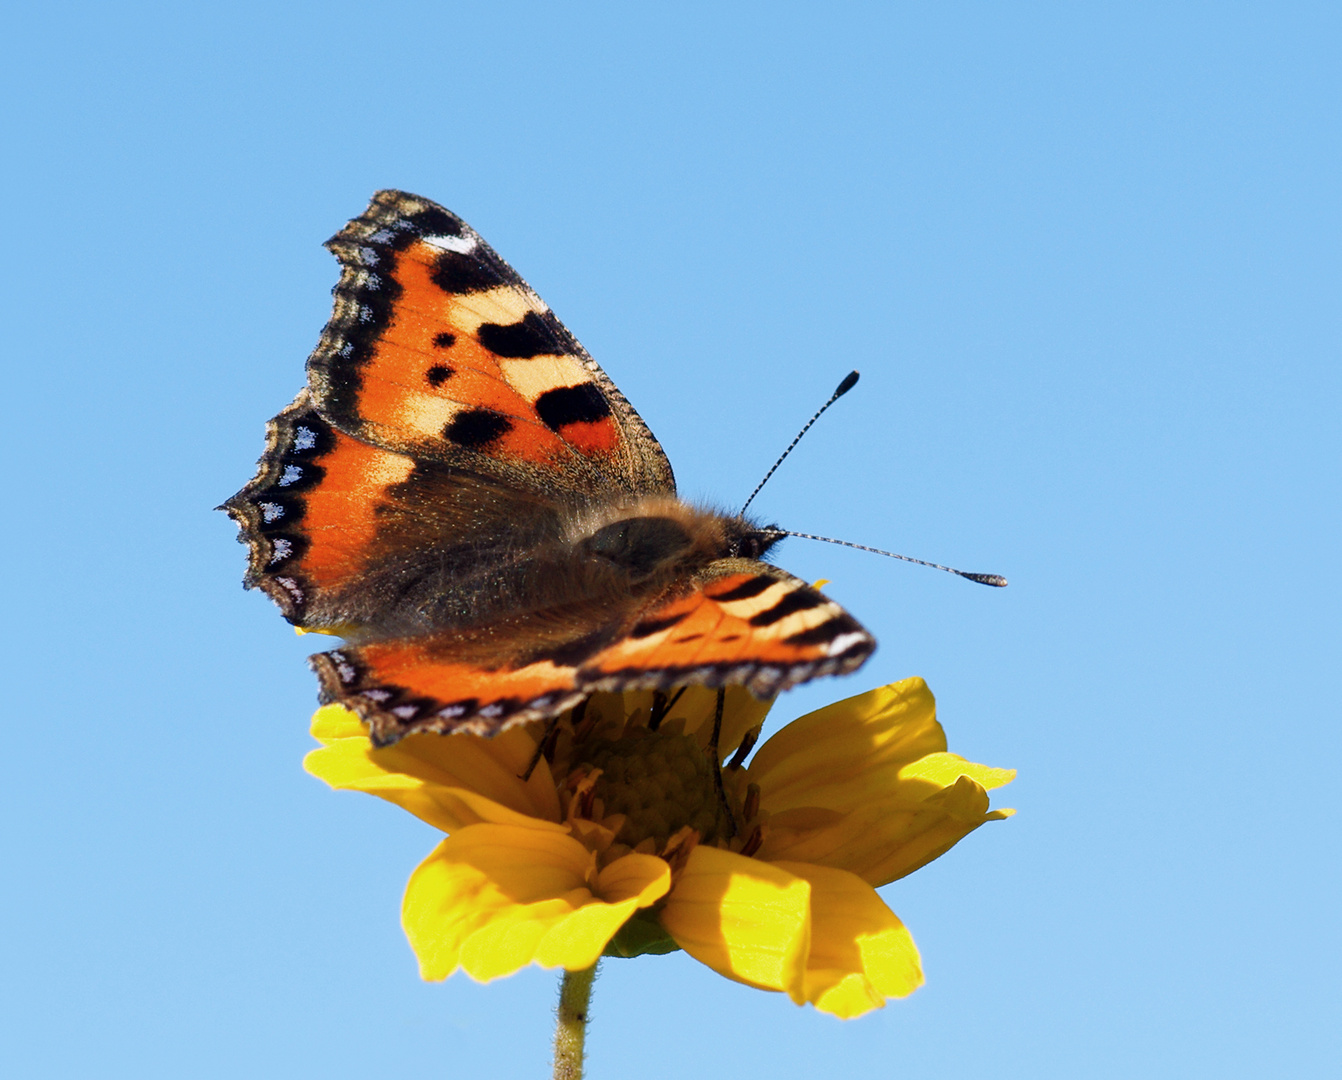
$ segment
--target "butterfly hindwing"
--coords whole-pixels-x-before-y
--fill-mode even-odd
[[[712,565],[695,592],[653,606],[621,637],[582,665],[585,685],[594,690],[656,689],[674,685],[744,685],[761,697],[770,697],[796,684],[818,676],[849,671],[862,663],[874,648],[874,640],[848,613],[813,587],[771,565],[733,558]]]
[[[306,390],[268,426],[267,448],[255,479],[223,505],[239,524],[251,551],[246,584],[266,591],[295,626],[348,632],[370,627],[406,633],[432,625],[435,604],[468,602],[470,591],[490,588],[501,552],[554,538],[560,525],[556,506],[536,493],[487,477],[473,476],[368,444],[335,428],[317,411]]]
[[[821,675],[845,673],[858,667],[875,647],[872,637],[840,607],[798,579],[774,567],[749,560],[731,559],[712,565],[692,591],[633,610],[621,623],[587,629],[576,619],[564,634],[543,641],[515,619],[508,627],[506,649],[486,645],[502,636],[489,626],[471,635],[441,633],[339,649],[313,658],[325,700],[346,704],[368,719],[375,742],[386,744],[417,731],[494,733],[516,724],[557,715],[592,692],[667,688],[681,685],[744,686],[760,697],[770,697],[791,686]]]

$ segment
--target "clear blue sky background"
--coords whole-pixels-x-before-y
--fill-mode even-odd
[[[779,561],[830,586],[882,642],[864,671],[784,698],[775,718],[914,673],[932,684],[954,751],[1021,772],[1000,801],[1021,811],[884,894],[922,946],[929,983],[911,999],[847,1025],[726,981],[682,956],[609,963],[597,987],[590,1076],[1299,1077],[1330,1075],[1338,1060],[1339,394],[1339,11],[1328,3],[634,4],[248,3],[11,5],[0,50],[10,254],[5,266],[5,779],[0,796],[0,1063],[14,1077],[546,1076],[554,975],[532,969],[496,984],[421,984],[397,923],[403,881],[436,840],[428,827],[369,797],[330,791],[299,769],[315,688],[296,638],[264,598],[238,588],[245,555],[217,504],[250,477],[268,418],[291,398],[327,313],[337,265],[319,245],[386,185],[422,193],[458,211],[528,278],[607,369],[664,442],[685,493],[737,503],[847,369],[863,382],[809,437],[757,505],[784,524],[1011,577],[1005,593],[859,553],[792,540]]]

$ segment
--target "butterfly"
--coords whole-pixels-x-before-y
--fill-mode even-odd
[[[377,746],[420,732],[493,734],[517,724],[556,717],[598,691],[743,686],[761,698],[818,676],[849,672],[864,662],[876,643],[854,618],[810,585],[763,560],[781,534],[742,516],[688,504],[678,498],[671,466],[656,438],[611,380],[527,284],[461,219],[427,199],[389,189],[326,244],[342,265],[332,316],[307,364],[307,386],[270,423],[256,477],[224,504],[250,550],[245,586],[264,590],[299,628],[337,634],[349,643],[311,658],[324,703],[341,703],[363,717]]]

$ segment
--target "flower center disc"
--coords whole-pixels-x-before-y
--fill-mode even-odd
[[[632,846],[650,837],[661,852],[670,836],[685,825],[694,828],[705,842],[717,839],[720,812],[710,764],[697,742],[688,735],[643,731],[629,733],[615,741],[596,741],[585,756],[589,764],[603,770],[594,787],[593,794],[602,800],[606,814],[626,814],[626,821],[617,839]]]

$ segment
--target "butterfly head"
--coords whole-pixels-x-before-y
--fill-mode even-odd
[[[725,557],[761,560],[769,550],[787,534],[774,525],[761,526],[741,515],[725,519]]]
[[[691,572],[711,562],[726,558],[759,559],[785,534],[773,527],[763,527],[746,518],[693,507],[673,498],[656,497],[642,500],[632,506],[609,508],[596,516],[576,523],[575,546],[601,564],[609,564],[636,581],[673,573]]]

